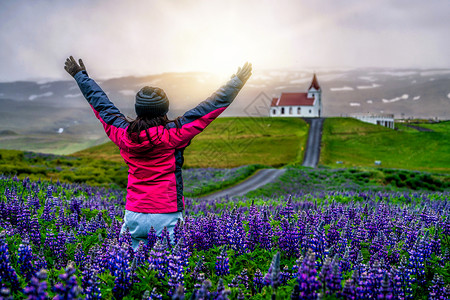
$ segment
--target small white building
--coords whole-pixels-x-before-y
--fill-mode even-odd
[[[320,117],[322,112],[321,89],[317,79],[316,75],[315,73],[307,93],[282,93],[280,97],[272,99],[269,116],[273,117]]]
[[[364,122],[382,126],[394,129],[394,115],[392,114],[372,114],[369,113],[365,114],[352,114],[351,117],[355,118]]]

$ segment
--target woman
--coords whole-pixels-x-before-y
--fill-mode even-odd
[[[99,86],[88,75],[81,59],[77,63],[71,55],[65,62],[65,70],[76,80],[82,93],[91,106],[96,116],[101,122],[108,137],[119,147],[121,155],[129,167],[124,223],[122,233],[128,226],[131,236],[135,252],[140,241],[145,241],[152,225],[158,236],[166,226],[172,238],[174,228],[178,219],[182,219],[182,212],[184,208],[183,185],[181,169],[184,161],[183,152],[193,138],[203,130],[229,106],[245,83],[251,75],[252,67],[248,62],[233,75],[230,81],[197,106],[172,122],[166,117],[169,107],[169,100],[162,89],[147,86],[141,89],[136,95],[135,109],[137,116],[136,120],[130,122],[118,110]]]

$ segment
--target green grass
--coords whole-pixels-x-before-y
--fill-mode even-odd
[[[28,177],[32,180],[36,180],[40,179],[45,180],[59,180],[63,182],[76,183],[85,183],[90,185],[105,186],[111,186],[111,184],[124,188],[127,183],[127,167],[123,164],[99,159],[81,158],[44,154],[14,150],[0,150],[0,174],[11,175],[16,175],[20,178]]]
[[[86,137],[78,135],[70,135],[48,134],[22,135],[16,134],[16,135],[0,136],[0,144],[2,149],[11,150],[18,150],[61,155],[67,155],[93,146],[99,144],[99,142],[104,141],[106,137],[98,139],[96,138],[92,138],[86,141]]]
[[[450,121],[442,121],[444,122],[434,123],[424,123],[417,125],[421,127],[430,129],[437,132],[448,133],[450,132]],[[416,124],[411,124],[414,125]]]
[[[445,122],[433,124],[421,124],[421,126],[434,130],[434,132],[404,131],[396,131],[383,127],[366,123],[350,118],[327,118],[324,123],[320,164],[335,167],[337,161],[342,161],[344,167],[363,166],[373,166],[376,160],[382,161],[382,168],[395,168],[436,172],[450,173],[450,122]]]
[[[294,118],[270,118],[229,117],[217,119],[200,134],[194,138],[184,152],[185,160],[185,168],[204,168],[208,167],[221,168],[231,168],[244,165],[261,164],[268,166],[278,167],[292,163],[298,163],[302,161],[307,138],[308,126],[302,119]],[[72,154],[77,157],[102,159],[122,162],[118,148],[110,142],[105,144],[94,147]]]
[[[244,196],[248,198],[269,197],[277,197],[285,195],[294,195],[303,192],[346,191],[408,191],[410,190],[427,192],[432,191],[450,191],[450,175],[435,174],[426,172],[379,168],[344,168],[340,169],[320,168],[315,169],[298,166],[291,166],[286,169],[286,172],[279,177],[275,181],[255,190],[251,191]]]

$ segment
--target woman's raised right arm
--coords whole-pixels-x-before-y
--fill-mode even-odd
[[[246,63],[243,68],[239,68],[237,73],[228,82],[209,97],[194,108],[186,112],[183,116],[179,118],[181,128],[176,128],[175,124],[171,123],[172,127],[168,129],[172,132],[171,137],[171,143],[173,148],[183,148],[187,146],[192,138],[201,132],[227,108],[232,102],[251,75],[252,68],[251,64]]]

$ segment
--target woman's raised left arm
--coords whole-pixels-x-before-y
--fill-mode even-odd
[[[129,124],[126,120],[124,116],[114,104],[109,99],[106,94],[93,79],[89,78],[85,67],[81,59],[79,61],[79,66],[72,56],[66,60],[65,69],[70,75],[72,75],[78,84],[80,90],[90,105],[96,116],[102,124],[107,135],[114,143],[118,145]]]

